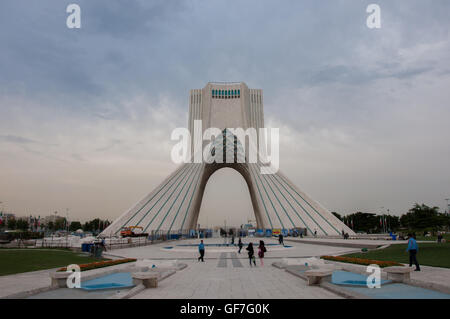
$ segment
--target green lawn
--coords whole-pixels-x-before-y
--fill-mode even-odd
[[[79,252],[75,252],[63,249],[0,249],[0,276],[32,271],[62,267],[72,264],[81,264],[104,260],[106,259],[98,259],[88,256],[84,256]]]
[[[437,242],[437,236],[434,236],[426,237],[422,235],[417,235],[416,238],[416,240],[421,241],[432,241]],[[450,234],[443,234],[443,238],[447,241],[446,242],[450,241]]]
[[[444,243],[446,244],[428,243],[419,243],[419,249],[417,257],[419,264],[423,265],[450,268],[450,243]],[[393,261],[407,264],[409,261],[409,254],[406,252],[407,244],[394,244],[384,249],[372,250],[365,253],[357,253],[346,255],[348,257],[371,259],[383,261]]]

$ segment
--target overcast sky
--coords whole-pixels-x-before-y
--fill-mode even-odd
[[[57,210],[63,216],[68,208],[71,220],[85,220],[96,217],[114,219],[158,185],[177,166],[170,161],[171,142],[170,133],[174,128],[187,126],[188,89],[201,88],[209,81],[245,81],[249,87],[263,89],[266,126],[280,128],[281,141],[280,168],[297,186],[329,209],[344,214],[360,211],[387,211],[400,216],[416,202],[445,207],[445,198],[450,198],[450,50],[449,33],[450,0],[421,1],[417,0],[362,1],[358,0],[291,1],[235,0],[230,1],[112,0],[49,1],[1,0],[0,5],[0,195],[1,207],[18,215],[32,214],[44,216]],[[245,181],[237,172],[224,169],[214,174],[208,184],[200,215],[200,223],[238,225],[253,216]],[[71,2],[81,6],[82,29],[66,28],[66,7]],[[366,8],[372,2],[381,6],[382,29],[368,29]]]

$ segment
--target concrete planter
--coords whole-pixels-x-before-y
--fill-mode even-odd
[[[155,273],[143,272],[132,273],[133,283],[137,286],[138,286],[142,284],[146,288],[157,288],[158,284],[158,274]]]
[[[50,273],[51,281],[51,286],[54,287],[63,288],[67,288],[67,278],[74,272],[52,272],[54,273]]]

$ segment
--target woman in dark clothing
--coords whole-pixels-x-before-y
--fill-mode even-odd
[[[241,252],[241,248],[242,250],[243,244],[241,238],[239,238],[239,240],[238,245],[239,249],[238,253],[240,254]]]
[[[264,266],[263,260],[264,256],[264,254],[266,251],[266,250],[265,246],[264,241],[260,240],[260,243],[258,249],[258,255],[260,259],[261,265],[262,266]]]
[[[256,263],[254,255],[254,251],[253,244],[252,245],[251,241],[246,249],[248,252],[250,266],[252,266],[252,260],[253,262],[256,267]]]

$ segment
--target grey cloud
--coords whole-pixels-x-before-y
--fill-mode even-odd
[[[0,135],[0,139],[7,142],[19,144],[40,144],[37,141],[19,136],[11,135]]]
[[[103,152],[108,150],[116,146],[121,144],[122,142],[121,140],[113,139],[112,139],[109,144],[103,147],[97,148],[96,151],[99,152]]]
[[[275,1],[265,0],[198,1],[132,0],[128,1],[84,0],[75,1],[82,7],[82,30],[70,30],[65,27],[67,2],[56,0],[2,0],[0,6],[0,125],[2,153],[17,147],[40,158],[36,162],[45,165],[46,156],[66,159],[71,166],[65,166],[61,171],[84,169],[97,161],[108,160],[118,166],[125,161],[127,170],[137,158],[166,158],[154,150],[161,144],[167,145],[171,126],[185,125],[189,89],[203,87],[207,81],[222,80],[245,81],[249,86],[264,89],[265,119],[274,119],[295,136],[305,140],[301,147],[294,143],[285,146],[293,151],[287,156],[301,159],[301,164],[286,168],[301,181],[306,177],[306,189],[317,190],[319,200],[331,198],[328,207],[352,207],[342,199],[352,191],[352,183],[346,180],[352,172],[344,169],[346,156],[352,157],[348,163],[367,173],[364,180],[374,180],[386,174],[371,159],[385,159],[384,166],[389,168],[389,176],[397,176],[391,184],[408,186],[408,171],[394,164],[411,157],[421,157],[420,146],[425,145],[448,161],[449,147],[441,139],[450,135],[448,125],[442,121],[449,117],[448,100],[450,46],[448,37],[450,8],[449,0],[376,1],[382,7],[382,29],[370,31],[365,25],[367,1],[347,0],[302,1],[294,0]],[[434,158],[416,165],[410,173],[429,171],[427,181],[443,181],[438,187],[436,182],[428,182],[424,197],[410,200],[434,200],[449,187],[445,165]],[[334,182],[327,172],[335,172],[340,178],[339,196],[330,191],[321,192],[321,185]],[[417,130],[425,117],[440,130]],[[405,207],[408,195],[397,201],[385,194],[384,198],[397,207]],[[317,169],[315,153],[331,162]],[[361,193],[369,208],[377,200]],[[167,117],[153,119],[152,115],[165,112]],[[367,161],[357,162],[362,151]],[[140,145],[134,150],[133,141]],[[414,194],[421,194],[418,186]]]
[[[79,154],[74,153],[70,155],[72,156],[71,157],[77,161],[83,162],[87,161]]]
[[[428,67],[421,67],[417,68],[413,68],[406,70],[395,72],[389,75],[400,79],[405,79],[417,76],[418,75],[420,75],[430,71],[430,68]]]
[[[42,142],[28,138],[20,136],[14,135],[0,135],[0,140],[11,143],[16,144],[24,145],[29,144],[41,145],[50,146],[58,146],[58,144],[52,143],[48,143]]]

